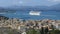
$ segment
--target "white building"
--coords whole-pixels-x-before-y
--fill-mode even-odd
[[[26,34],[26,32],[22,32],[21,34]]]

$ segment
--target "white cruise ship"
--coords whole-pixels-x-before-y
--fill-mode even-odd
[[[32,15],[40,15],[41,12],[37,11],[30,11],[29,14]]]

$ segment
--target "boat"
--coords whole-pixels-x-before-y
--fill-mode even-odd
[[[30,11],[29,14],[32,15],[40,15],[41,12],[37,11]]]

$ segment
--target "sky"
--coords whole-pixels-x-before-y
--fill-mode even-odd
[[[4,7],[17,5],[22,6],[49,6],[60,3],[60,0],[0,0],[0,7]]]

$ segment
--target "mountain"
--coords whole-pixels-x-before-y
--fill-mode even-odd
[[[56,4],[56,5],[51,6],[50,5],[49,10],[60,10],[60,4]]]
[[[23,11],[30,10],[28,11],[33,10],[60,10],[60,4],[54,4],[56,5],[48,6],[20,6],[14,5],[15,6],[6,7],[5,10],[4,9],[1,9],[5,11],[7,10],[8,11]]]
[[[4,11],[4,8],[0,7],[0,13]]]
[[[19,10],[23,11],[28,10],[47,10],[48,6],[10,6],[12,7],[8,7],[7,9],[14,10]]]

